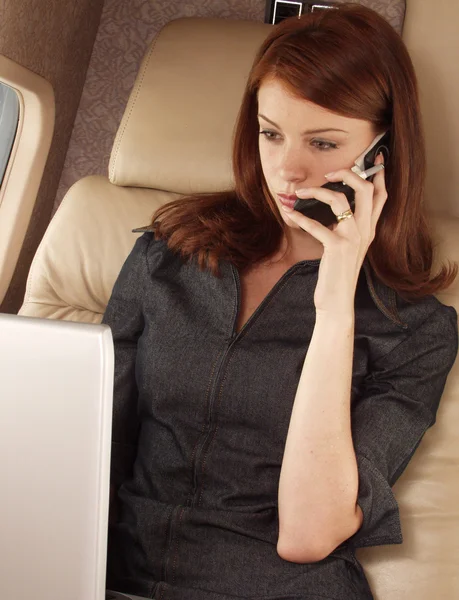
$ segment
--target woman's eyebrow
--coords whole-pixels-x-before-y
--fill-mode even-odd
[[[350,132],[348,132],[344,130],[333,128],[321,128],[317,129],[305,130],[301,135],[322,133],[332,131],[340,132],[348,134]],[[259,114],[258,117],[262,118],[274,126],[279,129],[281,129],[277,124],[261,114]]]

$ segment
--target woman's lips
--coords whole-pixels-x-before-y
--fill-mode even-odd
[[[295,203],[298,199],[299,198],[295,195],[278,194],[279,199],[283,205],[285,205],[291,208],[293,208]]]

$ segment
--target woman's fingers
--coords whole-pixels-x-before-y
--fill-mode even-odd
[[[287,207],[283,205],[281,208],[285,211],[291,221],[295,222],[298,226],[318,240],[325,246],[331,244],[333,240],[333,233],[326,227],[314,219],[309,218],[292,208]]]
[[[363,219],[365,221],[370,221],[373,208],[373,184],[363,179],[355,173],[348,169],[342,169],[329,174],[326,176],[328,181],[335,182],[343,182],[355,191],[355,203],[354,216],[357,222],[359,222]]]
[[[340,236],[349,237],[358,232],[361,238],[370,241],[374,239],[376,225],[387,198],[387,191],[385,185],[384,170],[379,171],[373,178],[373,182],[367,181],[349,169],[343,169],[330,173],[326,176],[329,182],[343,182],[355,191],[355,201],[354,218],[339,221],[339,230]],[[313,198],[328,205],[336,216],[350,209],[349,203],[344,193],[333,191],[323,187],[313,187],[305,189],[300,189],[295,192],[298,198],[304,199]],[[314,220],[304,216],[298,211],[284,208],[291,220],[295,222],[303,229],[315,237],[325,245],[333,243],[334,236],[337,226],[332,231]],[[375,165],[384,163],[383,157],[380,153],[375,160]]]
[[[373,182],[367,181],[355,173],[348,169],[342,169],[326,175],[328,181],[343,182],[355,190],[355,205],[354,216],[357,222],[362,226],[368,222],[373,232],[387,198],[384,170],[380,171],[374,175]],[[384,164],[383,156],[380,152],[376,158],[375,165]]]
[[[378,172],[373,179],[374,193],[374,203],[372,219],[373,226],[376,227],[376,223],[377,223],[382,212],[384,206],[387,199],[388,195],[385,183],[385,175],[384,171]],[[375,164],[384,164],[384,159],[381,153],[376,157]]]
[[[338,192],[322,187],[313,187],[297,190],[294,193],[301,199],[310,199],[314,198],[330,206],[330,207],[336,216],[349,209],[349,203],[344,193]]]
[[[319,201],[329,205],[334,214],[338,215],[350,209],[349,203],[345,195],[322,187],[318,188],[314,187],[295,191],[298,197],[303,199],[314,198]],[[295,222],[303,229],[325,245],[330,246],[335,239],[334,232],[314,219],[307,217],[298,211],[284,207],[281,207],[286,211],[290,219]],[[353,218],[343,220],[339,223],[342,233],[352,234],[356,230],[356,225]]]

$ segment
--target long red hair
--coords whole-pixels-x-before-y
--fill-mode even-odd
[[[227,260],[240,270],[275,253],[279,248],[286,226],[269,192],[263,176],[258,148],[257,93],[261,83],[266,77],[276,77],[297,96],[343,116],[367,120],[379,130],[391,131],[390,156],[385,169],[388,198],[378,223],[375,237],[366,254],[377,277],[407,300],[414,300],[447,288],[457,275],[457,264],[443,265],[436,275],[432,276],[433,246],[424,205],[425,154],[416,78],[411,60],[402,39],[386,21],[371,9],[355,4],[343,4],[337,9],[321,11],[285,20],[275,27],[259,49],[250,72],[236,126],[233,150],[234,190],[185,197],[162,206],[152,217],[156,238],[166,238],[170,248],[186,259],[196,258],[201,269],[209,268],[218,277],[220,260]]]

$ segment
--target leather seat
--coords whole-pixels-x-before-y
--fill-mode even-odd
[[[253,22],[207,19],[181,19],[166,26],[152,44],[142,64],[113,147],[108,178],[94,176],[83,179],[71,188],[58,210],[36,254],[29,277],[22,315],[100,323],[116,277],[137,236],[130,230],[148,224],[156,207],[183,194],[220,190],[231,185],[231,137],[244,85],[255,52],[271,26]],[[385,546],[358,551],[377,600],[430,600],[434,598],[459,598],[459,477],[459,371],[457,362],[450,374],[441,403],[436,425],[428,431],[414,457],[394,489],[400,505],[404,543],[400,546]],[[408,0],[403,34],[418,73],[428,148],[428,178],[426,199],[430,212],[437,262],[446,259],[459,261],[459,190],[458,159],[459,117],[455,108],[459,94],[459,79],[456,68],[459,45],[455,24],[459,21],[459,4],[448,1]],[[459,311],[459,281],[437,297]]]

